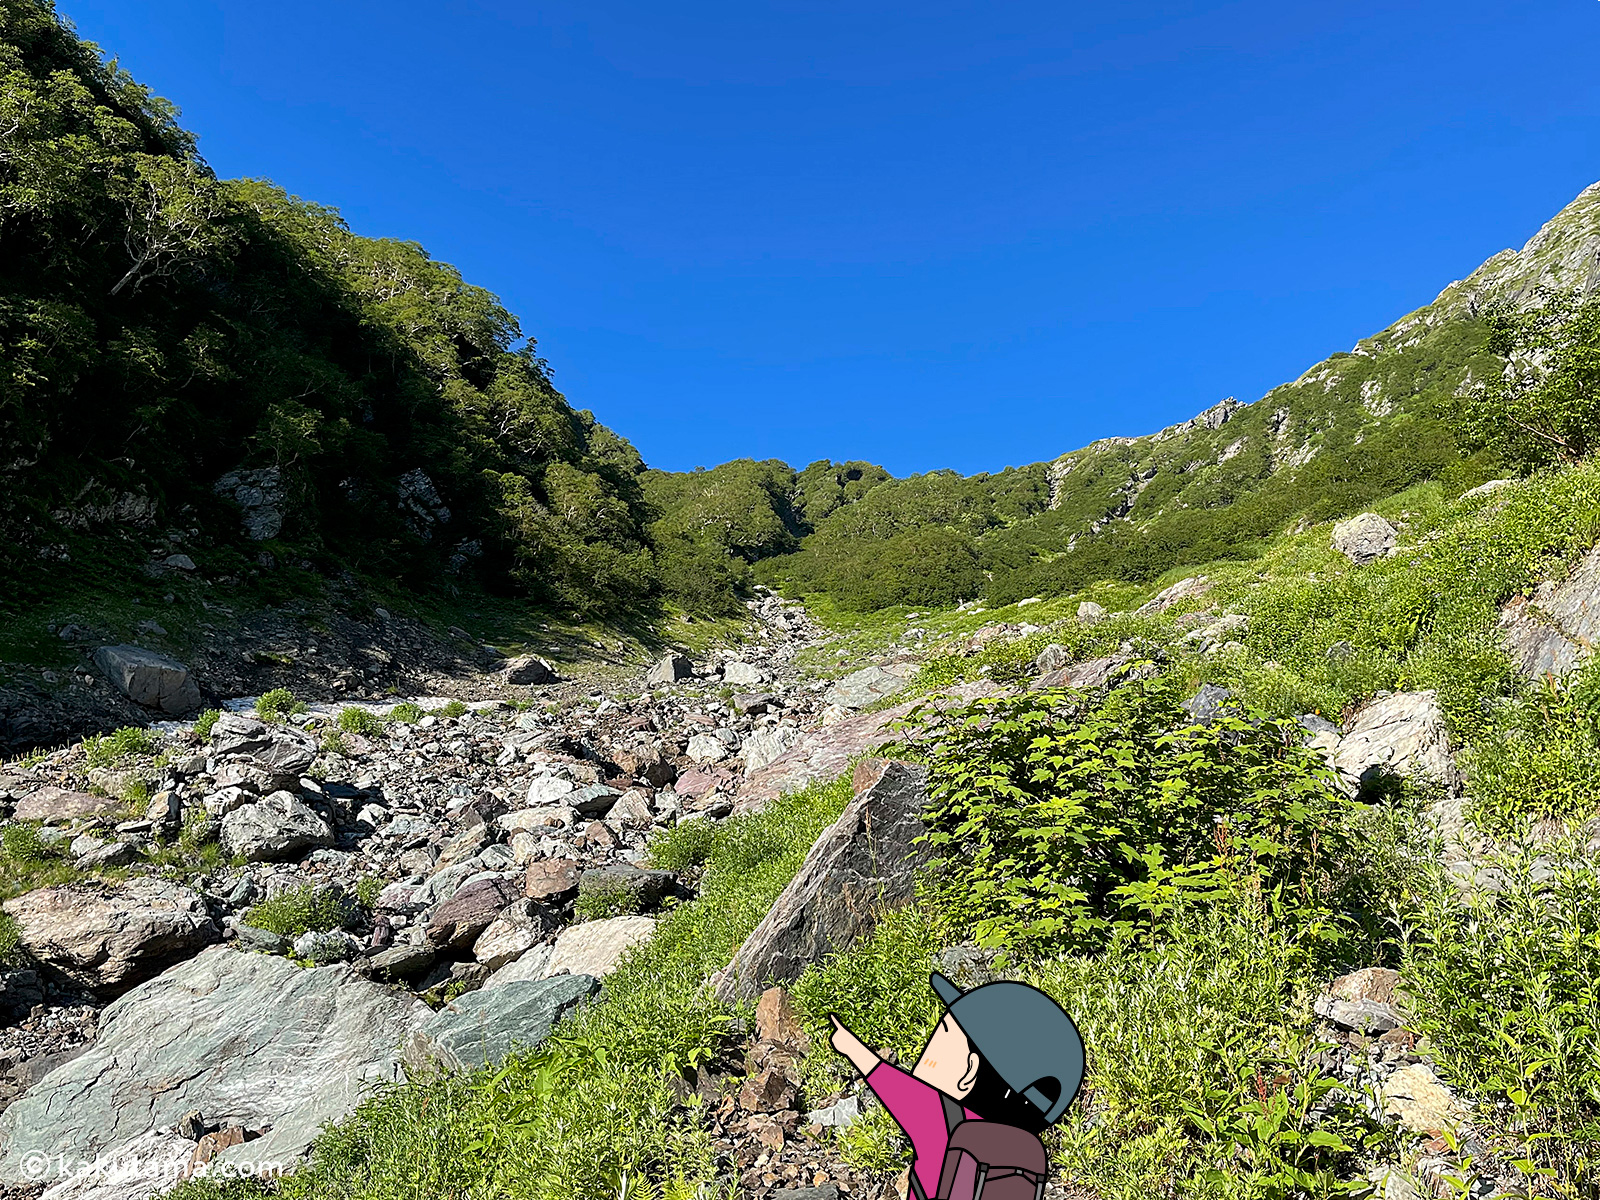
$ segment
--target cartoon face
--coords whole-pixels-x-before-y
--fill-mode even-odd
[[[912,1072],[913,1076],[954,1099],[962,1099],[971,1092],[977,1078],[980,1059],[972,1047],[965,1033],[947,1011],[936,1026]]]

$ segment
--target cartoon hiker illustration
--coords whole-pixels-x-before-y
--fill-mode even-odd
[[[911,1196],[925,1200],[1042,1200],[1050,1162],[1038,1135],[1062,1118],[1081,1085],[1084,1069],[1084,1046],[1074,1022],[1048,995],[1028,985],[1007,980],[963,991],[941,974],[931,974],[931,985],[947,1008],[910,1073],[888,1063],[864,1044],[834,1016],[831,1045],[857,1069],[912,1143]]]

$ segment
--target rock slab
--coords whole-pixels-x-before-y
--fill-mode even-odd
[[[450,1002],[413,1034],[405,1049],[406,1060],[415,1067],[423,1068],[431,1063],[452,1071],[465,1071],[503,1061],[514,1048],[535,1048],[548,1037],[557,1021],[600,990],[600,981],[588,975],[572,974],[537,981],[515,980],[493,988],[469,992]]]
[[[86,1160],[198,1109],[211,1121],[267,1133],[218,1157],[287,1162],[303,1154],[321,1127],[351,1112],[370,1083],[396,1078],[400,1045],[433,1014],[422,1002],[358,978],[346,964],[306,970],[283,959],[216,946],[128,992],[102,1012],[97,1043],[87,1053],[49,1074],[0,1116],[0,1183],[22,1183],[28,1156],[41,1153]]]
[[[806,965],[847,947],[875,926],[878,912],[903,905],[912,898],[914,872],[927,861],[927,848],[912,843],[924,830],[920,815],[927,799],[927,769],[904,761],[886,762],[876,781],[853,799],[837,822],[822,833],[807,855],[798,873],[754,931],[749,935],[715,986],[718,997],[724,1001],[757,997],[769,983],[793,983]]]
[[[137,646],[123,644],[101,647],[95,651],[94,662],[111,684],[141,706],[172,714],[190,713],[199,706],[201,698],[198,686],[187,667],[172,658]]]

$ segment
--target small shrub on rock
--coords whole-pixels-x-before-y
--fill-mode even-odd
[[[263,721],[272,722],[280,721],[288,716],[303,713],[307,710],[307,706],[296,698],[289,689],[279,688],[266,692],[256,701],[255,708],[256,715]]]

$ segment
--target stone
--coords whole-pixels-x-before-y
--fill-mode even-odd
[[[471,945],[499,914],[517,898],[510,884],[497,877],[467,883],[435,909],[428,922],[426,933],[432,945],[461,949]]]
[[[350,936],[339,930],[309,931],[296,938],[293,944],[293,951],[297,957],[310,960],[319,965],[327,963],[344,962],[356,956],[360,949]]]
[[[238,856],[250,862],[282,861],[294,858],[310,849],[335,845],[334,832],[327,822],[297,797],[286,791],[276,791],[255,804],[247,804],[223,816],[219,838],[223,851],[230,856]]]
[[[29,1182],[49,1185],[39,1200],[139,1200],[165,1190],[183,1178],[197,1146],[183,1130],[170,1126],[159,1126],[95,1155],[96,1169],[75,1173],[78,1160],[69,1154],[62,1162],[52,1156],[46,1159],[44,1174],[30,1178]],[[63,1165],[67,1173],[58,1177],[58,1171]]]
[[[580,843],[587,848],[606,850],[619,848],[622,844],[619,835],[602,820],[594,820],[587,825],[580,836]]]
[[[799,733],[790,725],[778,725],[756,730],[746,737],[740,749],[746,771],[758,771],[777,759],[798,741]]]
[[[35,959],[102,997],[114,997],[220,938],[220,931],[210,917],[203,898],[194,890],[165,880],[137,878],[106,885],[65,885],[36,889],[4,902],[3,909],[16,923],[19,943]]]
[[[928,849],[913,841],[925,831],[920,815],[927,799],[927,770],[915,764],[891,761],[873,785],[852,799],[839,819],[819,836],[794,878],[753,932],[746,939],[716,985],[716,995],[725,1002],[754,997],[770,982],[793,983],[807,965],[844,950],[875,927],[879,911],[900,906],[913,899],[915,871],[928,860]]]
[[[546,833],[553,829],[565,828],[573,824],[577,814],[569,804],[546,804],[520,809],[497,818],[497,822],[503,830],[509,833],[527,832],[534,833]],[[570,795],[573,789],[569,786],[564,795]]]
[[[564,899],[576,893],[579,877],[578,868],[572,861],[560,859],[544,859],[528,861],[524,881],[524,892],[527,897],[534,900],[553,901]]]
[[[1118,669],[1126,665],[1128,660],[1121,655],[1091,659],[1066,666],[1038,677],[1030,685],[1030,690],[1041,690],[1053,688],[1067,688],[1086,690],[1103,686]]]
[[[199,707],[201,699],[199,688],[187,667],[172,658],[137,646],[123,644],[101,647],[94,652],[94,662],[111,684],[137,704],[171,714],[189,713]]]
[[[129,991],[101,1013],[94,1047],[48,1075],[0,1115],[0,1183],[21,1183],[29,1155],[63,1152],[86,1160],[198,1109],[210,1123],[266,1131],[262,1137],[218,1154],[218,1161],[280,1161],[287,1164],[304,1153],[321,1128],[346,1116],[377,1084],[399,1077],[397,1047],[433,1015],[419,1000],[357,977],[347,964],[305,970],[284,959],[216,946]]]
[[[639,789],[630,789],[616,802],[607,815],[608,822],[620,829],[650,829],[654,823],[654,816],[646,793]]]
[[[687,750],[688,758],[697,763],[703,765],[717,762],[728,756],[730,750],[720,739],[708,734],[697,734],[689,739]]]
[[[1437,1135],[1458,1123],[1462,1115],[1452,1093],[1426,1064],[1418,1063],[1403,1067],[1389,1076],[1382,1084],[1381,1095],[1385,1114],[1395,1118],[1408,1130],[1416,1134]]]
[[[506,682],[515,685],[541,685],[559,682],[560,677],[551,665],[541,657],[529,655],[512,658],[505,664],[503,675]]]
[[[285,492],[278,467],[270,467],[256,470],[235,470],[223,475],[213,486],[213,491],[236,504],[241,510],[242,523],[247,537],[258,541],[276,539],[283,528]]]
[[[530,784],[526,797],[527,804],[532,807],[546,807],[561,801],[576,789],[576,785],[570,780],[554,775],[536,777]]]
[[[554,949],[553,944],[542,944],[531,948],[515,959],[496,970],[482,985],[485,990],[520,980],[537,980],[545,977],[545,972]]]
[[[514,1048],[533,1049],[547,1039],[557,1022],[599,991],[599,980],[586,975],[574,974],[536,981],[519,980],[467,993],[452,1000],[413,1034],[405,1049],[405,1058],[413,1067],[424,1068],[433,1065],[449,1071],[465,1071],[502,1062]]]
[[[1590,550],[1566,579],[1559,583],[1550,580],[1540,585],[1531,598],[1516,596],[1502,608],[1499,620],[1502,635],[1518,672],[1528,679],[1561,678],[1578,666],[1600,635],[1600,545]]]
[[[1403,1020],[1391,1005],[1369,1000],[1352,1001],[1331,997],[1320,997],[1313,1005],[1316,1015],[1344,1029],[1368,1035],[1377,1035],[1402,1027]]]
[[[1225,707],[1232,699],[1231,689],[1217,685],[1208,683],[1202,685],[1193,697],[1183,703],[1182,707],[1200,724],[1209,724],[1222,715]]]
[[[611,972],[628,949],[646,940],[654,933],[655,921],[651,917],[630,915],[589,922],[570,926],[559,935],[545,973],[547,978],[566,972],[602,978]]]
[[[740,1090],[738,1101],[740,1107],[748,1112],[774,1113],[791,1109],[796,1095],[795,1085],[779,1069],[768,1067],[745,1081]]]
[[[454,836],[441,845],[439,856],[435,863],[435,871],[441,870],[471,860],[489,845],[491,840],[488,830],[482,825],[475,825]]]
[[[286,954],[291,948],[288,939],[276,933],[240,921],[233,928],[235,943],[238,949],[275,954]]]
[[[1207,576],[1196,576],[1181,580],[1162,591],[1150,601],[1138,607],[1135,611],[1135,615],[1148,616],[1164,612],[1184,601],[1198,597],[1209,591],[1211,584]]]
[[[1333,549],[1346,556],[1353,564],[1360,566],[1392,554],[1398,541],[1398,533],[1390,523],[1379,515],[1368,512],[1335,525],[1331,539]]]
[[[314,742],[303,733],[237,713],[222,713],[212,728],[212,754],[218,758],[240,759],[264,772],[272,782],[268,790],[293,788],[315,759],[317,748]]]
[[[627,907],[636,912],[656,907],[677,882],[670,872],[658,870],[643,870],[630,864],[623,863],[585,870],[580,875],[577,889],[579,898],[597,893],[625,895]]]
[[[395,944],[358,962],[357,967],[361,972],[387,982],[396,982],[415,979],[427,973],[433,966],[437,957],[433,948],[427,944],[406,942]]]
[[[728,685],[751,687],[758,686],[766,680],[766,673],[757,666],[741,661],[730,661],[723,666],[723,681]]]
[[[882,666],[869,666],[851,673],[836,682],[824,695],[825,702],[847,709],[858,709],[866,707],[903,690],[911,679],[921,672],[916,663],[893,663]]]
[[[676,793],[683,798],[693,800],[731,783],[734,777],[731,771],[724,769],[695,768],[678,776],[675,787]]]
[[[1331,762],[1352,795],[1368,796],[1381,792],[1386,780],[1401,776],[1454,789],[1460,778],[1452,759],[1449,733],[1434,690],[1395,693],[1370,702],[1356,714],[1348,733],[1339,741]]]
[[[17,821],[45,821],[120,814],[123,810],[123,804],[115,798],[68,790],[49,785],[23,796],[16,804],[13,816]]]
[[[1076,612],[1077,619],[1080,623],[1088,625],[1097,624],[1105,618],[1107,610],[1101,605],[1092,601],[1083,601],[1078,606]]]
[[[847,1096],[827,1107],[812,1111],[806,1115],[805,1123],[816,1128],[843,1128],[853,1124],[861,1117],[860,1099],[855,1096]]]
[[[75,865],[79,870],[92,871],[115,867],[126,866],[138,860],[141,856],[136,846],[130,842],[122,841],[113,841],[101,845],[84,853],[76,858]]]
[[[808,1039],[796,1008],[788,991],[781,987],[771,987],[762,993],[756,1007],[755,1018],[756,1035],[759,1041],[769,1042],[803,1051],[808,1047]]]
[[[542,943],[558,925],[552,914],[533,900],[527,898],[511,902],[496,916],[473,943],[472,952],[474,958],[492,971],[511,963],[533,947]]]
[[[1059,670],[1072,662],[1074,658],[1073,654],[1065,647],[1059,644],[1053,643],[1046,646],[1034,660],[1034,669],[1040,673],[1047,673]]]
[[[691,677],[693,673],[693,664],[688,658],[677,655],[668,655],[659,661],[647,674],[646,685],[653,688],[672,684],[680,680]]]
[[[605,816],[620,798],[622,793],[615,789],[603,784],[589,784],[568,795],[565,801],[575,812],[578,816],[595,818]]]

